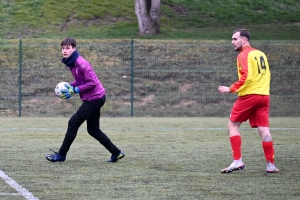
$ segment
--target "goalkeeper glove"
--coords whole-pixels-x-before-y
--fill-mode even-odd
[[[69,99],[71,97],[76,93],[79,93],[80,91],[78,87],[76,87],[78,86],[74,87],[69,84],[65,84],[65,87],[68,89],[65,89],[61,90],[61,98],[65,99]]]

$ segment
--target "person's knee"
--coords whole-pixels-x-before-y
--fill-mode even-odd
[[[239,135],[240,135],[239,130],[240,123],[236,122],[229,121],[227,125],[228,133],[229,131],[230,137],[232,136]]]
[[[73,117],[71,117],[68,122],[68,127],[67,134],[69,135],[76,136],[77,134],[77,132],[81,124],[77,122],[75,118]]]
[[[100,129],[94,129],[88,128],[88,130],[87,130],[89,134],[90,135],[100,142],[103,145],[111,141],[110,140]]]
[[[74,117],[71,117],[68,122],[68,127],[72,127],[73,128],[77,126],[77,125],[76,121]]]
[[[87,132],[90,133],[88,134],[94,137],[100,132],[100,129],[98,128],[94,129],[96,128],[87,128]]]
[[[236,123],[229,121],[227,125],[227,127],[228,131],[238,129],[239,127]]]

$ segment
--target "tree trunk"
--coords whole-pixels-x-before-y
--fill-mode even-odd
[[[152,35],[159,34],[160,32],[160,8],[161,0],[135,0],[135,12],[137,16],[138,20],[139,28],[139,33],[142,35],[146,34],[148,35]]]

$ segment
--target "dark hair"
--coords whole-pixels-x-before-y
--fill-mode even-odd
[[[68,38],[63,39],[61,43],[61,46],[66,46],[64,45],[68,46],[71,45],[73,48],[76,47],[76,40],[75,39],[71,37],[66,37]]]
[[[233,34],[237,32],[240,32],[240,36],[245,37],[248,39],[249,42],[251,38],[250,35],[250,33],[245,29],[238,29],[234,31]]]

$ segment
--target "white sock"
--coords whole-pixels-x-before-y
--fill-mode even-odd
[[[238,163],[243,163],[242,158],[241,158],[237,160],[234,160],[234,162],[240,164]]]
[[[266,165],[267,169],[271,170],[275,168],[275,165],[269,161],[266,163]]]

